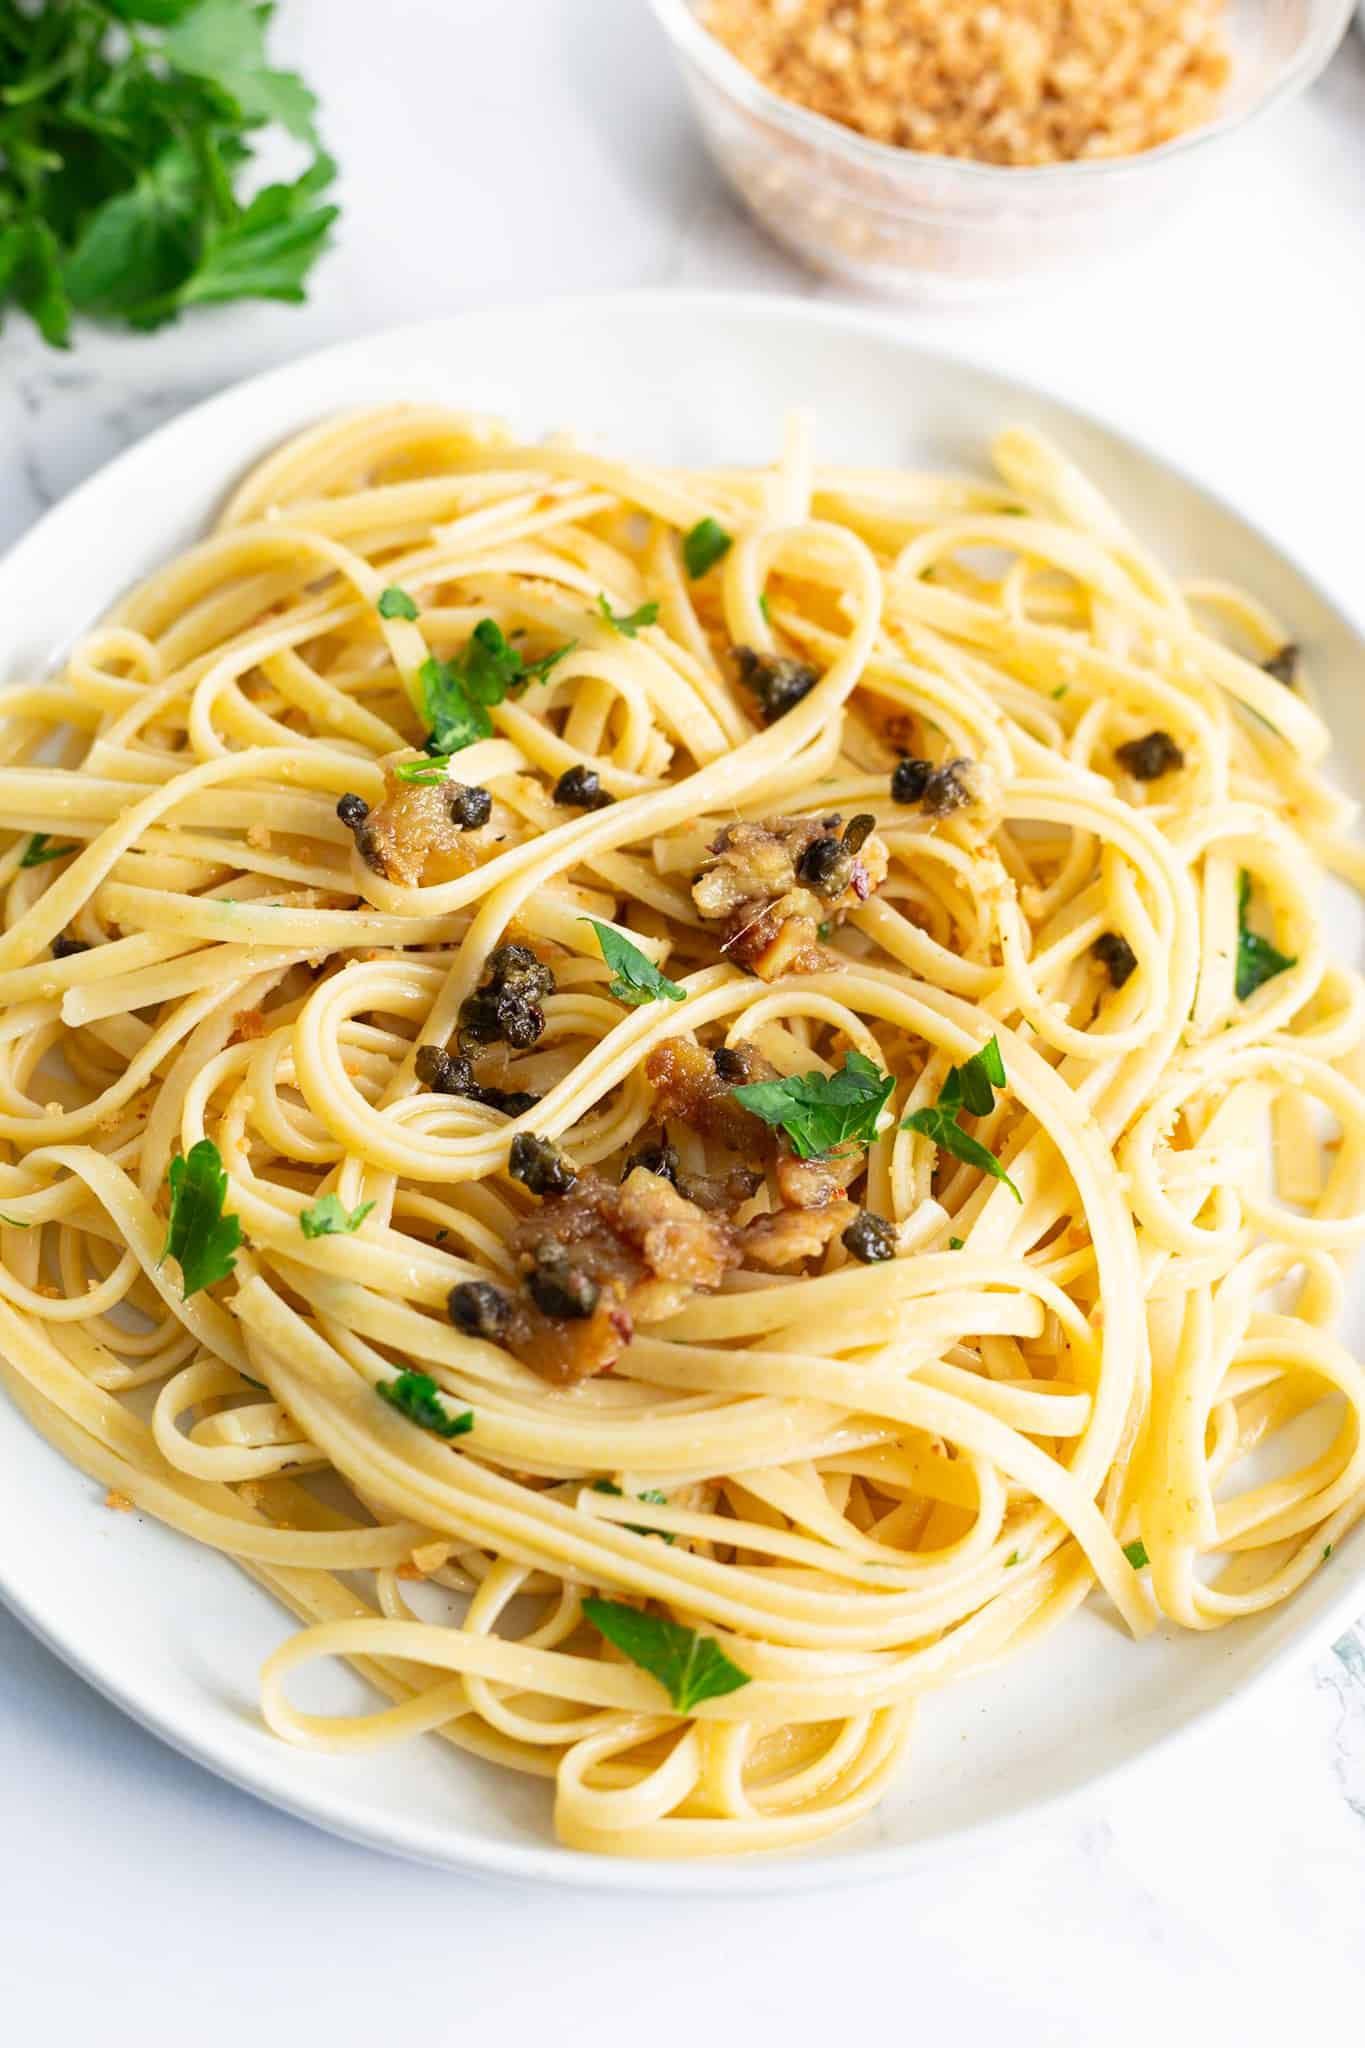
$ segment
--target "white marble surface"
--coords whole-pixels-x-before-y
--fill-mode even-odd
[[[109,2043],[238,2042],[244,2022],[269,2042],[295,2030],[330,2044],[407,2035],[461,2041],[489,2023],[512,2048],[545,2037],[668,2044],[745,2038],[774,2021],[798,2044],[859,2024],[891,2039],[951,2035],[968,2048],[1007,2030],[1011,2043],[1138,2043],[1158,2027],[1177,2048],[1206,2027],[1253,2044],[1324,2023],[1358,2035],[1365,1994],[1365,1638],[1349,1637],[1177,1750],[992,1846],[947,1854],[931,1874],[874,1888],[701,1906],[512,1890],[390,1863],[276,1815],[171,1755],[99,1700],[0,1613],[0,2034],[45,2048],[94,2032]],[[497,298],[670,282],[825,294],[749,227],[703,162],[642,0],[286,0],[280,38],[323,92],[329,137],[346,170],[344,230],[304,309],[236,308],[146,340],[84,334],[70,356],[51,355],[16,321],[0,336],[0,539],[9,539],[108,455],[204,393],[328,340]],[[1310,99],[1271,118],[1217,167],[1203,196],[1153,247],[1020,305],[952,315],[904,313],[909,333],[1050,384],[1135,430],[1242,504],[1364,617],[1360,475],[1365,471],[1365,45],[1352,40]]]

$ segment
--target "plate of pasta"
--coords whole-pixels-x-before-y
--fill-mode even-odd
[[[1162,461],[1051,397],[911,347],[889,322],[772,300],[635,295],[482,313],[349,344],[227,392],[128,452],[47,517],[0,568],[7,626],[0,963],[0,1593],[76,1669],[173,1744],[263,1797],[354,1838],[440,1863],[584,1882],[772,1886],[886,1871],[1146,1753],[1351,1617],[1365,1557],[1361,1290],[1351,1264],[1365,1225],[1365,1018],[1354,806],[1361,643],[1348,621],[1266,538]]]

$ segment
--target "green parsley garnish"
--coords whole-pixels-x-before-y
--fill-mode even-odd
[[[685,1000],[687,991],[669,979],[632,943],[609,925],[592,918],[583,918],[595,931],[604,962],[613,973],[608,988],[611,995],[632,1006],[640,1006],[660,997],[675,1001]]]
[[[1016,1566],[1020,1563],[1020,1553],[1015,1549],[1005,1561],[1005,1568],[1010,1568]]]
[[[955,1251],[963,1248],[965,1242],[962,1238],[955,1236],[950,1236],[948,1243],[950,1249]]]
[[[31,836],[18,863],[21,869],[33,868],[82,849],[79,843],[49,844],[49,834],[38,833]]]
[[[26,1229],[32,1227],[29,1221],[16,1218],[4,1212],[0,1212],[0,1222],[13,1228]]]
[[[758,605],[765,622],[771,624],[771,616],[768,596],[766,591],[759,594]]]
[[[817,926],[817,938],[823,942],[828,940],[832,932],[832,921],[823,919]]]
[[[168,1168],[170,1203],[167,1234],[160,1258],[173,1257],[180,1266],[184,1298],[224,1279],[235,1269],[235,1252],[242,1242],[240,1218],[223,1210],[228,1182],[217,1145],[208,1139],[200,1139],[186,1155],[174,1157]]]
[[[877,1120],[894,1090],[894,1078],[881,1072],[864,1054],[852,1049],[846,1053],[843,1069],[829,1077],[816,1072],[774,1080],[739,1085],[730,1090],[736,1100],[768,1125],[783,1129],[799,1158],[814,1158],[850,1141],[868,1144],[876,1133]]]
[[[376,1205],[373,1200],[359,1205],[348,1212],[335,1192],[322,1196],[301,1211],[299,1221],[304,1238],[312,1239],[333,1234],[352,1234]]]
[[[708,1698],[724,1696],[750,1683],[750,1677],[736,1666],[714,1639],[672,1621],[641,1612],[625,1604],[589,1596],[583,1600],[584,1615],[603,1636],[664,1686],[675,1709],[685,1715]]]
[[[1333,1553],[1334,1545],[1329,1543],[1324,1546],[1322,1554],[1322,1558],[1324,1562],[1329,1560]]]
[[[1063,683],[1055,687],[1050,693],[1053,700],[1057,701],[1065,697],[1068,693],[1069,685]]]
[[[1240,878],[1238,909],[1238,940],[1236,962],[1235,990],[1238,1001],[1244,1001],[1267,981],[1297,964],[1296,957],[1285,956],[1267,939],[1247,927],[1246,918],[1252,894],[1251,876],[1243,869]]]
[[[1136,1571],[1146,1568],[1150,1560],[1144,1543],[1139,1539],[1123,1546],[1123,1553],[1132,1568]]]
[[[994,1036],[964,1063],[949,1070],[935,1106],[914,1111],[900,1126],[930,1138],[940,1149],[1004,1182],[1022,1204],[1022,1197],[1017,1187],[987,1148],[962,1129],[959,1118],[963,1111],[978,1116],[989,1114],[994,1107],[994,1088],[1006,1086],[1006,1076],[998,1041]]]
[[[644,1525],[624,1524],[627,1529],[642,1536],[660,1536],[666,1544],[673,1545],[676,1540],[675,1532],[654,1529]],[[623,1489],[610,1480],[600,1479],[593,1483],[592,1490],[601,1494],[624,1499]],[[644,1490],[635,1497],[643,1504],[668,1505],[667,1496],[658,1488]]]
[[[708,516],[699,521],[684,536],[682,545],[684,561],[688,576],[693,580],[698,579],[723,558],[733,544],[732,538],[714,518]]]
[[[314,96],[295,73],[272,68],[266,52],[272,9],[247,0],[64,0],[35,7],[4,0],[0,13],[0,305],[18,304],[53,346],[68,345],[72,315],[83,312],[146,330],[173,319],[189,305],[254,297],[298,301],[338,210],[318,202],[336,170],[317,142]],[[267,185],[248,201],[242,195],[258,133],[284,131],[308,147],[311,160],[295,182]]]
[[[439,784],[447,780],[451,756],[443,755],[434,759],[430,758],[401,763],[393,770],[395,778],[405,783],[427,786]]]
[[[407,591],[396,585],[389,585],[381,592],[377,601],[377,608],[380,616],[386,619],[398,619],[414,621],[419,617],[419,606]]]
[[[555,665],[577,647],[575,640],[528,664],[492,618],[485,618],[477,624],[462,653],[451,663],[429,656],[419,671],[424,710],[430,729],[426,747],[429,754],[448,756],[480,739],[493,736],[494,728],[488,709],[537,680],[545,680]]]
[[[435,1379],[425,1373],[403,1370],[391,1379],[378,1381],[375,1388],[378,1395],[409,1420],[447,1440],[463,1435],[473,1429],[474,1417],[471,1409],[454,1415],[445,1406]]]
[[[660,607],[657,601],[646,602],[628,614],[617,614],[612,608],[605,594],[599,594],[597,602],[598,612],[618,633],[633,640],[641,628],[652,625],[657,621]]]

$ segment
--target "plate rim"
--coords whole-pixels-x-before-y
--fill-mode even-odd
[[[0,1602],[61,1663],[166,1746],[255,1798],[360,1846],[446,1870],[600,1890],[723,1896],[776,1894],[899,1876],[1069,1809],[1085,1797],[1203,1733],[1323,1648],[1356,1620],[1365,1586],[1365,1566],[1344,1572],[1335,1594],[1234,1686],[1196,1705],[1185,1718],[1122,1753],[1073,1784],[1030,1794],[1006,1810],[902,1842],[841,1850],[837,1834],[803,1852],[678,1861],[592,1855],[554,1842],[526,1845],[494,1842],[461,1824],[442,1821],[431,1831],[400,1817],[383,1827],[351,1811],[344,1791],[323,1797],[287,1782],[291,1745],[279,1744],[279,1770],[263,1758],[251,1769],[194,1719],[136,1693],[103,1654],[68,1636],[25,1595],[0,1555]],[[511,295],[489,304],[373,330],[323,345],[246,376],[185,408],[110,458],[55,502],[0,556],[0,590],[85,499],[116,487],[121,476],[187,431],[316,369],[334,369],[373,350],[420,349],[437,337],[511,314],[541,316],[651,312],[672,320],[711,314],[815,328],[892,345],[909,363],[966,373],[1061,409],[1085,428],[1123,443],[1278,555],[1297,580],[1350,632],[1365,660],[1365,628],[1348,595],[1322,582],[1263,516],[1249,516],[1153,437],[1076,401],[1043,379],[1015,374],[965,348],[922,343],[895,312],[810,298],[791,292],[653,287],[596,292]],[[10,1405],[39,1443],[46,1442],[16,1403]]]

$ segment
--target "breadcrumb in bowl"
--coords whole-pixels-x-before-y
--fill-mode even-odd
[[[1121,254],[1187,199],[1218,142],[1319,75],[1348,24],[1351,0],[1098,0],[1067,8],[1042,0],[999,0],[969,7],[964,0],[650,0],[678,59],[708,147],[723,173],[760,222],[804,262],[853,284],[947,302],[1021,288],[1037,278]],[[885,26],[917,21],[924,31],[915,46]],[[1060,31],[1066,17],[1086,24],[1072,48]],[[1059,104],[1058,86],[1070,81],[1067,105]]]

